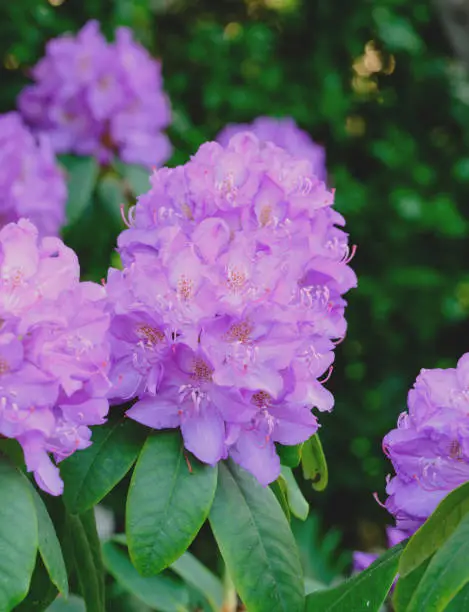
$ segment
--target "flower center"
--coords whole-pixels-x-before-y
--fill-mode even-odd
[[[177,291],[179,298],[183,301],[189,301],[193,294],[193,290],[194,286],[193,281],[185,276],[181,276],[178,281]]]
[[[259,391],[255,393],[254,393],[251,399],[252,403],[260,408],[264,409],[268,407],[270,404],[272,399],[271,397],[267,392],[263,391]]]
[[[212,379],[213,370],[204,360],[200,358],[196,358],[193,363],[192,372],[192,377],[196,379],[199,382],[210,382]]]
[[[247,321],[242,321],[232,325],[229,329],[224,338],[229,342],[239,342],[245,344],[249,342],[251,333],[253,328]]]
[[[10,368],[9,364],[8,363],[4,358],[0,358],[0,376],[5,374],[9,372]]]
[[[246,275],[241,271],[234,267],[228,270],[228,278],[227,282],[230,289],[234,292],[241,290],[246,282]]]
[[[141,324],[137,329],[137,335],[141,338],[147,341],[148,344],[153,346],[164,342],[165,338],[164,333],[160,330],[151,326],[146,324]]]

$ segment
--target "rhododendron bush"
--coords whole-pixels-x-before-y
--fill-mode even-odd
[[[387,478],[385,499],[375,499],[389,514],[387,552],[356,551],[349,579],[313,580],[306,574],[308,540],[300,534],[311,510],[304,492],[312,487],[318,497],[328,484],[328,469],[320,438],[322,428],[334,427],[334,396],[330,389],[337,344],[347,343],[347,303],[360,280],[354,269],[355,245],[337,208],[325,151],[290,117],[259,116],[249,123],[231,123],[179,163],[168,162],[173,148],[165,131],[174,119],[158,61],[136,40],[129,28],[118,28],[110,43],[93,20],[77,32],[49,40],[43,57],[29,70],[30,83],[18,94],[17,109],[0,116],[0,432],[0,610],[137,610],[237,612],[376,611],[390,605],[400,611],[466,609],[469,596],[467,557],[469,546],[469,354],[463,355],[454,368],[422,370],[408,396],[408,408],[382,442],[395,474]]]

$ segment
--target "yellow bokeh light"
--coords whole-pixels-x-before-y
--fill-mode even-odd
[[[4,66],[7,70],[14,70],[18,69],[19,65],[20,65],[18,59],[12,54],[7,54],[4,58],[3,62]]]
[[[229,22],[224,29],[224,38],[229,39],[229,40],[237,38],[242,32],[242,25],[236,22]]]
[[[66,0],[48,0],[49,4],[54,7],[57,7],[62,5],[65,1]]]
[[[346,122],[345,128],[347,133],[352,136],[357,136],[355,137],[361,136],[365,133],[366,125],[365,121],[362,117],[357,115],[347,117]]]

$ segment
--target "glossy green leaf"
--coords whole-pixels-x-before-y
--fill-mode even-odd
[[[288,521],[291,521],[291,516],[290,507],[287,500],[287,484],[284,477],[280,474],[277,480],[273,482],[269,485],[281,507]]]
[[[443,499],[433,513],[424,524],[411,538],[401,558],[399,565],[399,573],[403,578],[436,552],[451,535],[457,527],[462,519],[469,511],[469,482],[460,486]]]
[[[280,458],[282,465],[293,468],[298,466],[301,460],[302,454],[303,443],[291,446],[286,446],[279,444],[276,445],[277,452]]]
[[[103,554],[106,567],[111,575],[128,591],[134,595],[145,604],[161,612],[183,612],[188,610],[189,596],[187,589],[182,582],[169,575],[161,575],[146,577],[141,576],[133,566],[125,552],[115,544],[107,541],[103,546]]]
[[[83,599],[74,595],[70,595],[70,596],[66,601],[62,597],[58,597],[51,605],[47,610],[47,612],[87,612]]]
[[[22,473],[12,466],[7,459],[0,458],[0,489],[1,493],[0,502],[0,610],[10,611],[25,598],[29,588],[31,578],[34,570],[38,544],[38,526],[34,502],[27,482]]]
[[[150,181],[151,171],[141,166],[133,164],[126,164],[116,160],[115,165],[116,169],[122,177],[128,189],[134,197],[138,196],[150,190]]]
[[[285,481],[286,487],[286,495],[288,504],[292,514],[297,518],[303,521],[308,517],[309,511],[309,505],[302,493],[298,485],[292,470],[288,467],[282,466],[281,470],[281,474]]]
[[[302,571],[298,550],[287,520],[272,491],[267,487],[262,487],[252,475],[230,461],[219,465],[219,481],[216,495],[210,514],[210,523],[222,555],[230,575],[245,605],[250,612],[288,612],[304,610],[304,588]]]
[[[389,550],[381,556],[367,569],[334,588],[316,591],[307,596],[306,612],[379,612],[397,573],[398,562],[405,544],[401,543]]]
[[[406,612],[409,603],[429,563],[430,559],[428,559],[405,577],[399,577],[393,595],[393,605],[395,609],[395,612]]]
[[[74,224],[83,214],[86,208],[91,204],[93,192],[98,177],[99,167],[97,162],[94,157],[77,157],[69,155],[64,155],[60,157],[60,163],[65,167],[67,179],[68,195],[68,199],[66,208],[68,225]]]
[[[24,478],[30,488],[30,490],[35,506],[38,524],[38,543],[40,555],[52,582],[56,586],[60,593],[66,597],[68,596],[68,581],[67,572],[61,546],[56,533],[53,523],[46,507],[39,494],[29,482]]]
[[[469,581],[469,513],[461,521],[456,529],[435,554],[432,558],[411,599],[406,612],[442,612],[454,597]]]
[[[302,451],[302,466],[304,478],[312,481],[313,488],[318,491],[322,491],[327,487],[328,481],[328,470],[326,461],[321,442],[318,434],[316,434],[304,443]]]
[[[75,564],[75,570],[77,574],[81,594],[85,602],[87,612],[105,612],[104,593],[104,567],[102,562],[100,542],[97,533],[93,510],[90,510],[81,515],[68,515],[69,527],[71,534]]]
[[[173,431],[156,433],[148,438],[139,457],[132,478],[127,499],[126,522],[126,531],[130,555],[135,566],[141,574],[146,576],[156,574],[174,562],[189,546],[205,521],[214,498],[217,481],[217,468],[204,465],[184,452],[180,433]]]
[[[198,560],[195,556],[186,551],[180,558],[171,565],[171,569],[181,577],[186,583],[202,593],[212,608],[213,612],[218,612],[222,609],[223,599],[223,586],[221,580],[216,576]]]
[[[104,425],[93,428],[92,445],[79,453],[76,453],[61,463],[61,474],[65,484],[64,491],[64,502],[71,513],[81,513],[91,508],[104,498],[107,493],[121,480],[130,469],[136,460],[146,437],[147,430],[132,420],[124,418],[112,418]]]
[[[37,555],[35,568],[32,577],[29,590],[27,596],[19,605],[14,608],[15,612],[43,612],[56,598],[58,594],[58,590],[50,579],[48,572],[42,560],[40,555]]]

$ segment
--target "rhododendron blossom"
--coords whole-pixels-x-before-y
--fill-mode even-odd
[[[383,447],[397,474],[388,481],[386,490],[389,495],[384,505],[396,518],[398,527],[411,533],[423,524],[443,498],[456,487],[469,480],[469,352],[458,359],[457,368],[422,370],[408,396],[408,411],[400,415],[397,428],[386,435],[383,442]]]
[[[111,161],[115,152],[123,161],[150,166],[161,165],[170,157],[171,147],[168,138],[161,132],[170,122],[170,107],[162,88],[161,64],[153,59],[143,47],[134,41],[131,31],[125,27],[117,29],[115,42],[109,44],[100,32],[98,23],[90,20],[76,36],[65,35],[50,41],[47,45],[45,57],[33,68],[32,75],[35,83],[22,91],[18,102],[20,110],[29,124],[38,132],[48,132],[56,152],[96,156],[103,164]]]
[[[65,208],[67,193],[65,178],[55,159],[49,139],[43,135],[36,138],[24,124],[19,113],[11,112],[0,116],[0,227],[7,223],[17,221],[22,217],[27,217],[34,223],[42,236],[57,235],[65,220]]]
[[[312,173],[318,178],[324,181],[327,177],[325,162],[325,149],[313,141],[308,133],[298,127],[294,119],[287,117],[283,118],[259,117],[249,124],[229,124],[219,133],[216,139],[222,146],[226,146],[235,134],[246,131],[254,133],[259,140],[272,142],[286,151],[294,157],[308,160],[311,164]]]
[[[344,293],[357,283],[348,261],[351,255],[341,216],[332,208],[333,194],[313,173],[310,161],[296,159],[271,143],[262,143],[250,132],[236,135],[226,147],[214,142],[204,144],[189,162],[180,168],[157,170],[151,178],[151,190],[140,197],[129,218],[129,228],[120,235],[118,245],[124,269],[109,272],[108,291],[113,317],[111,328],[114,364],[110,375],[114,386],[110,395],[115,404],[135,397],[139,400],[127,411],[128,416],[154,429],[180,427],[187,449],[209,465],[230,456],[265,485],[279,477],[280,463],[274,443],[293,445],[308,439],[319,427],[312,409],[331,411],[334,399],[321,382],[334,360],[334,341],[343,338],[346,330]]]
[[[90,425],[104,423],[108,410],[107,394],[110,384],[107,374],[109,366],[109,346],[107,338],[110,317],[106,312],[106,297],[103,287],[89,282],[79,282],[79,267],[76,255],[57,238],[47,237],[39,241],[36,227],[23,218],[16,224],[7,224],[0,232],[0,435],[17,439],[23,449],[27,469],[34,472],[36,480],[41,488],[54,495],[61,494],[63,486],[58,469],[49,456],[51,452],[56,462],[90,445]]]

